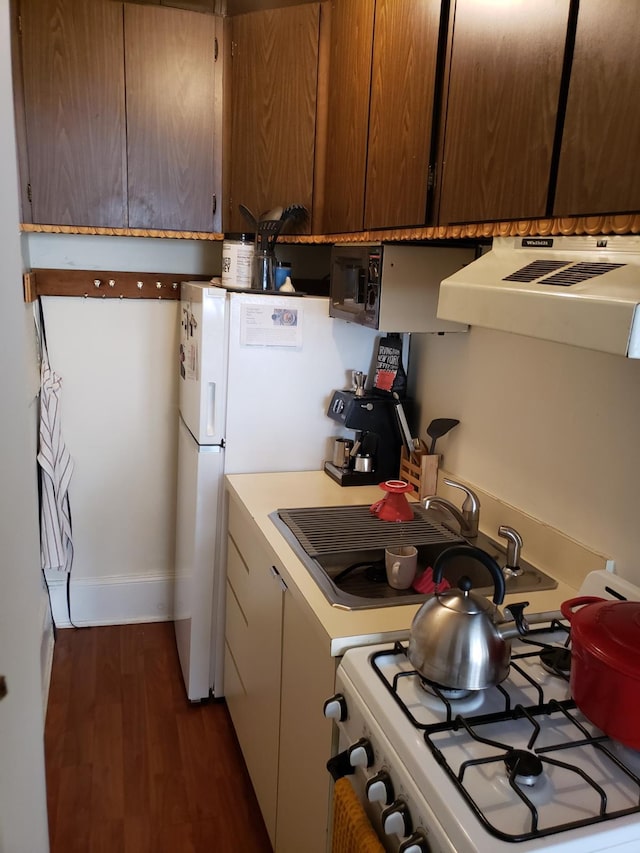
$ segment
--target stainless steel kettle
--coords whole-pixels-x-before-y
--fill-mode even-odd
[[[443,551],[433,564],[433,580],[436,586],[442,581],[444,569],[448,562],[460,557],[467,557],[481,562],[491,574],[494,584],[493,604],[484,596],[471,592],[471,580],[465,576],[460,579],[458,589],[449,589],[428,599],[417,612],[411,625],[408,658],[417,671],[426,679],[444,687],[465,690],[481,690],[500,683],[508,675],[511,653],[511,638],[527,632],[529,627],[522,613],[528,602],[510,605],[509,610],[514,619],[506,620],[498,608],[505,596],[505,582],[500,568],[494,559],[482,549],[467,545],[455,545]]]

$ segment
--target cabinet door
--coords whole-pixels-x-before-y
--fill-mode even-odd
[[[332,723],[323,716],[323,702],[333,694],[337,661],[330,653],[330,640],[305,602],[294,598],[293,592],[285,597],[283,635],[280,746],[276,848],[280,853],[326,853],[330,808],[331,778],[326,769],[326,763],[331,754],[332,740]]]
[[[369,122],[364,229],[421,225],[426,222],[427,191],[440,21],[440,0],[377,0],[376,7]]]
[[[280,713],[283,592],[277,577],[272,574],[273,557],[251,518],[234,504],[230,502],[227,565],[227,590],[225,644],[225,696],[238,739],[271,841],[275,846]]]
[[[569,0],[488,4],[473,0],[456,0],[447,97],[440,206],[438,220],[440,224],[538,217],[546,215],[552,153],[568,21]]]
[[[127,111],[127,145],[129,200],[129,227],[211,232],[214,228],[214,199],[217,195],[215,180],[216,110],[215,93],[216,17],[177,9],[125,4],[125,44]]]
[[[31,221],[35,223],[116,227],[126,227],[126,149],[122,5],[109,0],[22,0],[22,58],[29,179],[31,186]]]
[[[247,224],[237,208],[241,202],[258,216],[278,205],[304,204],[311,213],[313,191],[320,9],[318,2],[299,6],[269,10],[233,17],[232,92],[232,137],[230,159],[229,215],[225,231],[247,230]],[[310,222],[302,230],[309,232]]]
[[[556,216],[635,211],[640,210],[640,159],[637,154],[640,137],[640,109],[638,105],[640,86],[640,11],[638,4],[624,0],[611,0],[605,6],[597,0],[581,0],[577,24],[576,38],[562,142],[554,210]]]
[[[326,153],[326,174],[324,192],[324,210],[322,230],[326,233],[362,231],[367,157],[367,143],[372,60],[372,48],[375,0],[333,0],[331,7],[329,77]]]

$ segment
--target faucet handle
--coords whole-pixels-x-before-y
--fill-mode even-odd
[[[447,478],[443,478],[443,482],[447,485],[459,489],[464,492],[465,496],[462,506],[462,513],[465,519],[467,526],[470,531],[470,538],[476,537],[478,533],[480,506],[480,502],[478,496],[470,488],[463,484]]]
[[[459,489],[465,493],[465,505],[468,501],[468,506],[462,508],[467,508],[475,512],[479,511],[480,505],[479,499],[475,493],[468,486],[448,478],[443,478],[443,482],[447,485]]]

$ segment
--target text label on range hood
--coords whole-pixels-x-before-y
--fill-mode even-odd
[[[441,282],[437,314],[440,318],[640,359],[640,236],[585,237],[495,238],[491,251]]]

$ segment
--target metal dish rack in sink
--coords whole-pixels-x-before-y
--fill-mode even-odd
[[[387,584],[384,563],[384,548],[410,543],[418,548],[418,572],[427,570],[443,549],[466,540],[433,518],[433,512],[416,503],[411,505],[415,515],[411,521],[401,522],[383,521],[371,513],[368,505],[278,509],[269,516],[311,575],[332,606],[347,610],[375,608],[422,603],[426,597],[412,589],[398,591]],[[447,568],[445,575],[453,586],[464,573],[471,577],[474,588],[487,595],[493,592],[487,570],[479,563],[465,558]],[[507,581],[507,592],[521,592],[551,588],[556,585],[555,581],[524,562],[525,573]],[[504,548],[482,534],[471,543],[484,549],[500,562],[504,555]]]

